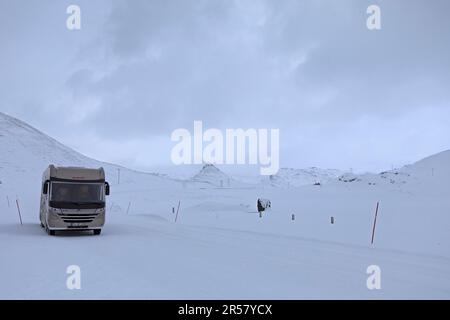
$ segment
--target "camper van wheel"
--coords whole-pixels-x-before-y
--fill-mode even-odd
[[[93,230],[94,234],[95,235],[100,235],[101,233],[101,229],[95,229]]]

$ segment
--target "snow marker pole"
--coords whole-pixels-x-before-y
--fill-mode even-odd
[[[128,215],[131,204],[131,202],[129,202],[126,213]]]
[[[16,198],[16,203],[19,216],[21,226],[22,224],[23,226],[21,215],[19,204],[19,200],[17,199]]]
[[[178,203],[178,206],[175,219],[175,224],[177,221],[178,216],[180,205],[180,200]]]
[[[379,206],[379,202],[377,202],[375,214],[374,220],[372,233],[371,244],[373,245],[375,231],[377,219],[377,217]]]
[[[7,199],[8,209],[10,206],[9,196],[6,196]]]

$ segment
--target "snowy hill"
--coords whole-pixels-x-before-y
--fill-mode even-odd
[[[410,165],[407,165],[401,168],[385,171],[378,174],[369,173],[363,174],[356,174],[346,173],[338,177],[338,182],[362,184],[373,186],[381,185],[408,190],[412,190],[415,188],[426,188],[430,191],[442,191],[445,186],[450,186],[450,149],[428,157],[418,161]]]
[[[29,125],[17,119],[0,112],[0,191],[20,197],[31,197],[35,199],[39,196],[41,177],[43,172],[50,163],[59,166],[76,166],[97,168],[104,167],[107,178],[113,186],[118,180],[118,173],[120,169],[120,183],[126,185],[138,181],[153,186],[175,185],[175,182],[162,176],[134,171],[117,165],[101,162],[85,156],[64,145]],[[27,187],[23,188],[26,183]]]
[[[19,120],[2,113],[0,113],[0,150],[1,154],[0,163],[1,168],[16,169],[20,171],[27,170],[33,170],[37,168],[44,170],[49,163],[54,163],[58,165],[64,165],[69,164],[81,166],[97,166],[99,162],[84,156],[65,146],[25,123]]]
[[[401,171],[418,177],[434,179],[445,180],[450,181],[450,149],[431,156],[425,158],[411,165],[403,167]]]
[[[275,187],[297,187],[318,184],[325,184],[336,180],[343,172],[339,170],[331,169],[322,169],[314,167],[303,169],[281,168],[277,174],[267,177],[262,180],[263,183]]]
[[[369,173],[361,174],[346,173],[338,177],[338,181],[345,183],[363,184],[371,186],[376,186],[381,185],[393,187],[407,186],[407,184],[412,182],[416,179],[411,174],[404,172],[400,170],[391,170],[389,171],[385,171],[378,174]]]
[[[241,187],[245,186],[245,183],[240,182],[236,180],[232,177],[223,172],[219,169],[213,164],[208,163],[203,165],[199,172],[192,177],[189,181],[199,184],[204,187],[217,187],[224,188],[237,187]]]
[[[202,168],[192,179],[193,181],[210,183],[214,185],[219,186],[222,181],[222,183],[227,183],[231,178],[216,167],[212,164],[205,164]]]
[[[40,182],[42,173],[49,164],[97,167],[101,166],[99,162],[88,158],[63,145],[23,122],[0,112],[0,179],[3,183],[0,186],[7,194],[11,195],[30,196],[31,190],[39,190]],[[24,184],[29,185],[24,189]]]

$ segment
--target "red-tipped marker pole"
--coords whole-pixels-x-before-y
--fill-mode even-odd
[[[176,213],[175,222],[177,222],[178,215],[180,206],[180,201],[179,201]]]
[[[379,206],[379,202],[377,202],[375,215],[374,220],[372,234],[371,243],[373,246],[374,239],[375,229],[376,227],[377,217]]]
[[[19,204],[18,198],[17,200],[16,198],[16,203],[18,211],[20,222],[21,225],[23,225],[21,215]]]

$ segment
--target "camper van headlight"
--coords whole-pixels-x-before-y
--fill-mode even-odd
[[[48,212],[52,214],[56,214],[61,213],[61,209],[49,207],[48,210]]]

